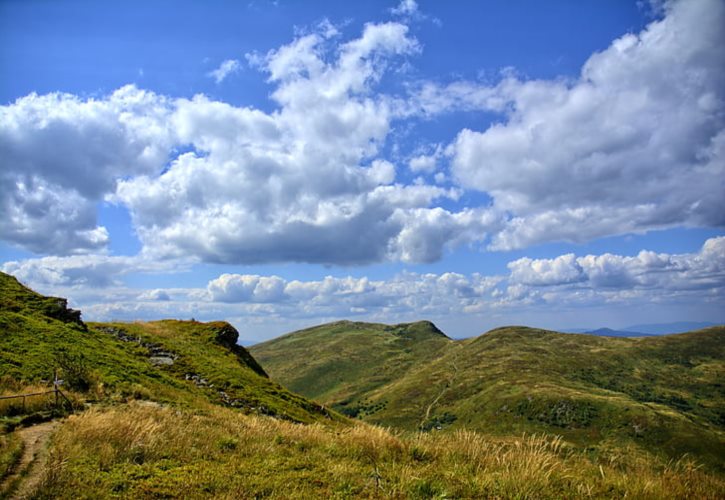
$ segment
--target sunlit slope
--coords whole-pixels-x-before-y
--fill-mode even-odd
[[[329,404],[336,404],[361,400],[372,391],[404,376],[407,372],[435,359],[455,343],[428,321],[405,324],[391,325],[343,321],[299,331],[252,347],[250,351],[265,369],[270,371],[275,379],[293,391]]]
[[[205,323],[169,320],[144,323],[82,323],[79,313],[66,309],[64,300],[40,295],[23,286],[13,277],[0,273],[0,389],[8,390],[51,380],[54,369],[59,369],[67,390],[76,392],[86,400],[115,401],[130,399],[146,399],[190,406],[213,404],[237,408],[245,412],[269,414],[304,422],[325,419],[327,413],[317,405],[293,394],[268,378],[260,366],[243,347],[236,345],[237,331],[226,322]]]
[[[226,498],[333,499],[383,498],[407,499],[562,498],[654,498],[721,498],[725,484],[723,477],[697,465],[689,458],[672,462],[662,461],[638,449],[613,449],[596,456],[586,450],[575,450],[554,436],[516,436],[496,437],[473,432],[404,434],[362,424],[351,426],[298,425],[278,419],[246,414],[217,406],[203,412],[161,406],[133,404],[94,409],[69,418],[52,440],[51,460],[37,497],[69,499],[86,498]]]
[[[341,410],[363,408],[357,415],[367,421],[407,429],[446,429],[465,428],[500,434],[531,432],[555,433],[582,445],[627,442],[674,457],[689,452],[712,464],[722,463],[725,458],[725,385],[725,327],[716,327],[696,332],[660,337],[633,339],[564,334],[522,327],[510,327],[495,330],[473,339],[449,342],[426,359],[410,360],[397,378],[388,378],[388,382],[366,376],[366,371],[358,367],[353,372],[337,371],[337,387],[346,387],[347,399],[334,399],[317,385],[315,377],[308,376],[310,358],[297,357],[297,351],[278,348],[277,359],[285,359],[284,372],[279,371],[275,360],[259,355],[266,370],[283,383],[289,383],[282,373],[294,381],[289,388],[311,397],[322,396]],[[378,341],[375,337],[366,342],[360,333],[356,343],[345,352],[339,351],[339,357],[348,356],[361,362],[373,352]],[[325,364],[345,366],[346,361],[332,359]],[[316,350],[334,358],[335,351]],[[316,340],[323,344],[326,338],[321,335]]]

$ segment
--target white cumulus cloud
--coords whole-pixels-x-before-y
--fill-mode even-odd
[[[299,280],[270,275],[224,273],[211,280],[203,287],[142,290],[124,286],[121,278],[129,272],[158,273],[170,269],[137,258],[104,256],[78,256],[32,259],[4,264],[2,270],[14,275],[27,285],[46,294],[69,297],[73,307],[81,308],[87,320],[138,320],[170,317],[208,320],[227,318],[239,325],[263,323],[281,333],[286,328],[278,325],[297,325],[351,318],[393,323],[424,318],[446,321],[456,318],[472,325],[470,333],[481,333],[474,328],[477,321],[489,321],[495,317],[500,324],[520,324],[524,315],[536,313],[561,318],[575,310],[577,319],[588,311],[606,311],[609,318],[615,305],[644,309],[655,303],[661,308],[707,311],[712,316],[719,313],[725,300],[725,237],[707,239],[698,252],[681,254],[660,253],[644,250],[630,256],[609,253],[579,256],[568,254],[549,259],[522,258],[509,263],[510,274],[500,275],[403,272],[386,279],[328,276],[321,279]]]
[[[699,294],[706,292],[704,296],[721,301],[725,300],[725,236],[706,240],[699,252],[692,254],[668,254],[643,250],[635,256],[624,256],[609,253],[577,257],[573,254],[567,254],[551,259],[538,259],[522,258],[507,264],[511,272],[508,280],[511,286],[516,285],[515,293],[521,293],[520,287],[538,289],[537,293],[546,288],[557,293],[551,296],[551,301],[560,300],[565,302],[583,291],[611,297],[621,296],[632,299],[636,296],[653,299],[690,293]]]
[[[491,194],[495,207],[509,214],[510,223],[492,239],[493,249],[511,249],[551,240],[584,241],[603,236],[677,226],[701,226],[722,227],[725,223],[725,100],[725,4],[717,0],[694,0],[668,3],[665,17],[650,24],[642,33],[621,36],[606,49],[591,56],[576,80],[523,80],[511,74],[493,88],[468,84],[441,88],[429,85],[420,93],[421,109],[436,111],[439,107],[466,105],[505,112],[505,120],[482,131],[462,130],[451,147],[453,174],[463,186]]]
[[[503,251],[553,240],[581,241],[672,226],[724,227],[725,219],[725,93],[725,4],[716,0],[693,0],[665,3],[663,16],[638,34],[626,34],[588,59],[577,79],[527,80],[507,70],[497,85],[466,82],[402,84],[409,94],[386,95],[385,76],[407,77],[398,70],[423,49],[404,22],[367,23],[356,38],[347,39],[327,20],[279,48],[246,56],[268,79],[274,109],[269,112],[213,100],[204,95],[176,99],[127,86],[101,98],[83,98],[68,94],[29,95],[0,108],[0,238],[40,254],[67,255],[103,251],[113,235],[97,221],[98,202],[109,200],[127,207],[146,256],[155,259],[193,259],[215,263],[297,262],[354,265],[385,261],[430,262],[441,258],[449,248],[471,243]],[[462,109],[482,109],[500,114],[502,120],[480,131],[473,126],[459,131],[448,147],[423,143],[411,153],[388,147],[399,123]],[[396,8],[399,15],[417,13],[417,3],[404,1]],[[222,79],[239,65],[230,59],[217,68]],[[567,266],[548,270],[551,280]]]
[[[217,84],[218,84],[225,80],[228,76],[237,72],[241,69],[241,65],[239,61],[234,59],[229,59],[223,61],[218,68],[208,73],[208,76],[214,79]]]
[[[33,93],[0,108],[0,154],[3,159],[3,167],[0,171],[0,236],[3,240],[23,246],[38,253],[68,254],[103,248],[108,242],[108,231],[96,222],[96,204],[107,194],[115,190],[117,178],[158,171],[162,168],[172,143],[168,119],[170,111],[169,103],[164,97],[128,85],[101,99],[82,99],[71,94],[56,93],[40,96]]]
[[[326,41],[337,32],[324,26],[264,55],[249,55],[249,59],[266,74],[277,89],[271,95],[281,108],[273,114],[212,101],[202,96],[177,100],[173,121],[181,143],[195,145],[196,151],[177,157],[162,176],[139,176],[121,181],[116,196],[130,209],[139,235],[146,247],[161,257],[194,255],[206,261],[229,263],[289,261],[358,264],[387,260],[430,261],[439,258],[445,247],[463,231],[475,238],[482,238],[486,231],[474,232],[487,226],[484,215],[467,211],[455,213],[434,206],[438,199],[456,197],[458,192],[428,185],[405,185],[396,183],[396,166],[378,155],[391,126],[390,98],[373,90],[391,63],[419,50],[419,45],[402,23],[366,24],[360,37],[340,43],[332,54],[326,53]],[[413,241],[414,226],[435,236],[427,242]]]

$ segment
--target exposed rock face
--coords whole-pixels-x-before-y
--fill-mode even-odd
[[[81,311],[67,308],[67,299],[51,297],[46,303],[43,308],[44,314],[49,317],[55,319],[68,323],[74,323],[80,326],[84,329],[88,328],[81,319]]]
[[[257,373],[265,377],[269,377],[261,366],[245,348],[237,344],[239,333],[231,324],[223,321],[206,323],[206,326],[214,329],[214,337],[216,342],[228,348],[237,355],[240,361],[248,366]]]
[[[212,325],[216,328],[215,339],[218,343],[230,348],[237,346],[237,342],[239,335],[237,330],[230,324],[226,322],[214,322],[209,324]]]
[[[153,356],[149,358],[149,360],[153,365],[160,366],[164,366],[173,365],[175,360],[171,357],[165,356]]]

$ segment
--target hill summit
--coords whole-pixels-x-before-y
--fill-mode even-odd
[[[477,337],[463,340],[451,340],[429,322],[402,325],[338,322],[296,332],[252,347],[251,351],[272,377],[296,392],[319,401],[346,414],[373,423],[409,430],[471,429],[504,435],[536,432],[559,434],[575,444],[606,446],[616,443],[639,446],[673,458],[689,453],[706,462],[721,466],[725,457],[725,394],[721,388],[725,371],[725,327],[715,327],[699,331],[668,336],[625,338],[563,333],[521,326],[500,327]]]
[[[249,349],[264,367],[268,365],[274,368],[275,377],[293,391],[330,403],[335,403],[339,409],[346,410],[346,402],[358,401],[375,388],[401,378],[408,372],[437,357],[443,349],[453,341],[449,338],[430,321],[423,321],[390,325],[360,322],[340,321],[294,332],[265,343],[253,346]]]
[[[58,297],[49,297],[39,294],[23,285],[13,276],[0,272],[0,288],[2,292],[0,303],[0,312],[9,312],[33,314],[67,323],[74,323],[85,330],[86,326],[81,319],[81,311],[67,308],[67,299]]]

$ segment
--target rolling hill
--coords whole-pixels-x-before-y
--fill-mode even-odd
[[[315,404],[288,391],[268,378],[263,369],[243,347],[236,345],[238,332],[229,323],[166,320],[144,323],[83,323],[79,312],[68,309],[65,299],[43,296],[23,286],[13,277],[0,272],[0,389],[8,392],[52,379],[54,368],[59,370],[68,390],[84,394],[84,399],[102,400],[152,399],[156,401],[194,406],[204,403],[238,408],[242,411],[275,415],[301,422],[311,422],[328,418],[328,413]]]
[[[298,331],[249,348],[267,365],[274,367],[276,378],[281,381],[291,390],[325,402],[357,401],[369,392],[399,379],[418,364],[430,362],[441,354],[453,342],[431,323],[424,321],[406,324],[388,325],[341,321]]]
[[[554,415],[534,412],[542,400],[535,391],[541,366],[526,366],[533,354],[540,355],[542,339],[554,333],[510,328],[464,342],[451,341],[428,321],[390,326],[341,322],[279,338],[273,365],[285,362],[285,352],[306,358],[300,387],[320,381],[319,399],[344,397],[338,408],[362,418],[415,427],[425,408],[424,428],[457,428],[468,415],[470,429],[491,416],[475,416],[462,405],[465,398],[450,396],[470,385],[473,404],[481,404],[474,391],[481,386],[475,375],[511,382],[510,369],[519,370],[520,385],[502,393],[503,400],[521,392],[531,396],[531,406],[518,408],[520,427],[491,426],[480,431],[432,432],[391,431],[349,418],[288,391],[267,376],[269,369],[237,343],[237,332],[229,323],[164,320],[144,323],[83,323],[79,312],[68,309],[66,300],[36,294],[5,274],[0,274],[0,394],[15,394],[47,389],[54,368],[64,380],[63,389],[74,405],[74,413],[48,411],[53,402],[0,400],[0,498],[26,492],[33,498],[413,498],[613,498],[715,498],[725,489],[722,470],[700,467],[702,457],[719,452],[720,434],[702,431],[702,423],[717,417],[721,401],[706,405],[712,398],[709,387],[721,379],[721,363],[707,360],[683,335],[683,345],[666,347],[670,357],[661,362],[682,366],[679,376],[696,366],[700,378],[677,381],[669,390],[695,393],[702,406],[688,409],[687,417],[697,422],[696,431],[680,438],[705,442],[698,455],[670,460],[667,456],[620,440],[603,447],[596,436],[579,435],[583,444],[551,434],[530,434],[538,429],[571,430],[570,436],[588,425],[580,412],[582,399],[570,386],[566,398],[576,406],[558,406]],[[583,393],[592,385],[618,384],[616,368],[628,369],[616,364],[592,373],[562,370],[550,380],[568,380]],[[644,444],[651,438],[646,421],[636,420]],[[520,352],[520,367],[499,349],[505,347]],[[721,347],[717,338],[703,337],[714,356]],[[44,443],[27,440],[48,424]],[[662,345],[640,355],[660,359]],[[655,364],[646,379],[668,368]],[[593,349],[608,349],[607,340],[601,340]],[[560,339],[551,349],[567,349]],[[39,418],[55,421],[34,427]],[[541,415],[555,422],[538,422]],[[603,415],[587,413],[594,421]],[[353,372],[358,381],[345,379]],[[47,453],[32,452],[47,446]]]
[[[554,433],[582,446],[635,445],[674,458],[688,452],[719,468],[725,456],[725,327],[716,327],[684,334],[636,339],[566,334],[523,327],[500,328],[471,339],[455,341],[441,337],[430,349],[431,334],[425,335],[423,347],[398,346],[387,333],[401,327],[358,323],[335,323],[287,335],[252,347],[251,351],[272,377],[293,390],[367,422],[409,430],[422,429],[472,429],[500,435],[534,432]],[[349,372],[342,360],[340,343],[345,345],[344,357],[355,360]],[[401,366],[380,368],[399,357],[406,361]],[[334,378],[319,381],[315,374],[335,372]]]

